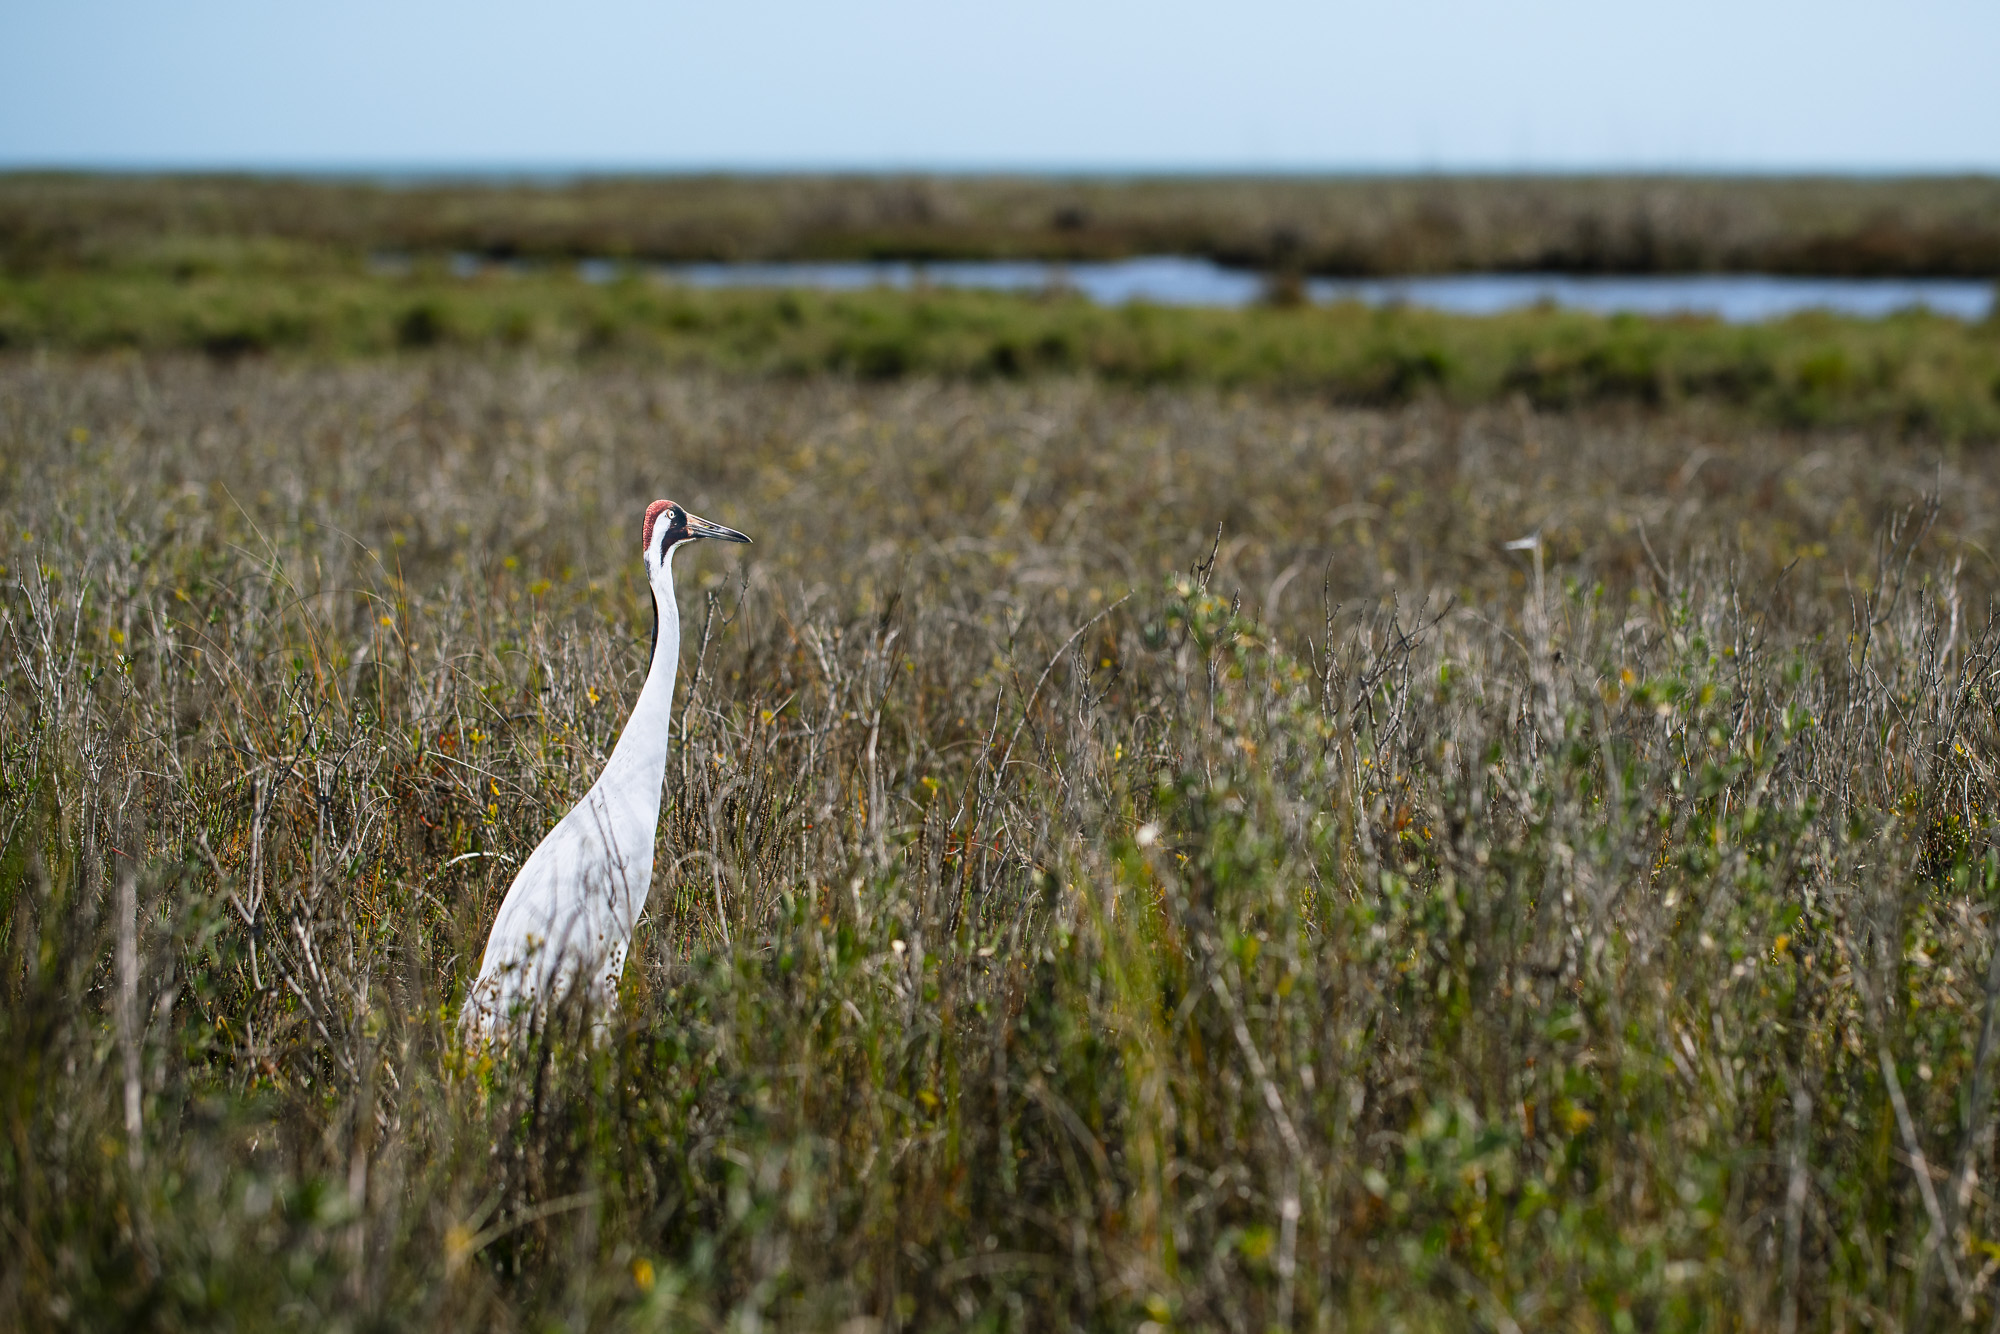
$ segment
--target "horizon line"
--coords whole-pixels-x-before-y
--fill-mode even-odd
[[[1034,178],[1085,181],[1181,179],[1232,179],[1611,178],[1792,180],[2000,179],[2000,164],[1947,166],[1881,164],[1758,166],[1692,163],[1682,164],[1500,165],[1481,163],[1291,165],[1287,164],[947,164],[918,162],[778,163],[684,162],[401,162],[166,159],[157,161],[12,159],[0,154],[0,176],[221,176],[399,182],[514,181],[550,184],[589,179],[736,177],[740,178],[839,177]]]

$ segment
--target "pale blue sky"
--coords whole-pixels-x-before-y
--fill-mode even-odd
[[[993,4],[736,0],[698,5],[610,0],[566,4],[247,0],[0,0],[0,165],[444,168],[1590,169],[2000,170],[2000,4],[1993,1],[1708,0],[1639,4],[1600,0],[1419,0],[1399,4],[1050,0]]]

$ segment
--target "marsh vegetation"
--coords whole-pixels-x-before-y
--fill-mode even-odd
[[[1720,409],[1754,426],[1860,426],[1897,438],[1984,440],[2000,437],[2000,319],[1974,324],[1917,311],[1874,321],[1810,313],[1770,324],[1732,325],[1695,317],[1653,319],[1538,308],[1484,319],[1364,305],[1300,306],[1281,301],[1242,310],[1097,306],[1079,297],[942,290],[821,292],[692,289],[636,275],[596,284],[567,271],[490,272],[460,278],[439,262],[394,275],[275,252],[230,250],[226,263],[0,276],[0,348],[87,351],[200,352],[221,361],[260,357],[342,359],[434,350],[565,359],[658,370],[743,372],[801,382],[821,375],[876,382],[937,377],[974,384],[1086,376],[1115,385],[1242,388],[1346,407],[1525,405],[1540,410],[1621,405],[1651,410],[1690,404]]]
[[[0,363],[0,1231],[0,1320],[11,1327],[832,1328],[1926,1328],[1996,1311],[1993,1094],[2000,888],[1994,821],[2000,467],[1987,450],[1882,432],[1771,429],[1713,409],[1339,408],[1311,398],[1044,376],[1028,382],[759,377],[634,363],[436,351],[345,363],[45,354]],[[452,1018],[512,865],[589,782],[635,692],[647,645],[636,515],[662,492],[759,540],[684,562],[685,690],[651,902],[609,1041],[592,1047],[563,1025],[500,1053],[462,1048]]]
[[[1954,440],[2000,437],[2000,318],[1972,323],[1914,312],[1872,321],[1814,313],[1743,327],[1698,317],[1603,316],[1546,308],[1475,320],[1412,309],[1306,303],[1306,275],[1547,270],[1584,273],[1711,272],[2000,275],[1999,187],[1987,180],[1420,179],[1067,181],[994,178],[605,178],[553,184],[14,175],[0,178],[0,350],[199,352],[215,358],[362,358],[439,349],[688,372],[985,383],[1082,376],[1125,386],[1214,386],[1276,392],[1345,407],[1529,405],[1533,409],[1715,405],[1760,426],[1859,426],[1903,437]],[[1137,254],[1197,255],[1263,273],[1265,299],[1249,309],[1104,308],[1065,292],[711,290],[668,282],[617,260],[1112,257]],[[578,271],[590,259],[608,282]]]
[[[1348,275],[1537,270],[1582,273],[1738,272],[1993,277],[2000,271],[2000,182],[1991,177],[1315,176],[693,175],[406,179],[29,173],[0,176],[0,269],[97,266],[138,255],[177,252],[186,260],[236,240],[351,256],[386,250],[435,255],[458,251],[502,260],[604,257],[668,261],[822,259],[1105,259],[1147,254],[1195,255],[1245,269]]]

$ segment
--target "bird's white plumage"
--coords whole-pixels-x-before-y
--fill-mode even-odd
[[[612,1004],[634,928],[649,892],[669,741],[681,629],[670,570],[676,547],[703,535],[747,542],[742,535],[691,517],[671,506],[670,522],[655,526],[649,511],[645,560],[656,608],[658,629],[651,663],[641,693],[601,775],[580,803],[550,831],[519,871],[497,914],[464,1016],[469,1029],[487,1034],[531,1017],[541,1005],[581,989],[599,1011]]]

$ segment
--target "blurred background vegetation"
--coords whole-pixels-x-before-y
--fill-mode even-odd
[[[1797,178],[1653,176],[1081,177],[795,175],[597,176],[555,181],[412,178],[401,182],[319,178],[18,174],[0,177],[0,267],[15,273],[57,266],[93,267],[144,256],[199,265],[202,244],[256,240],[357,256],[372,250],[465,253],[495,259],[610,257],[656,261],[911,258],[1105,259],[1152,253],[1200,256],[1240,268],[1346,275],[1525,270],[1591,273],[1736,272],[1861,275],[2000,276],[2000,180],[1991,177]]]
[[[0,180],[0,347],[358,356],[442,347],[628,357],[684,368],[886,379],[923,375],[975,380],[1083,374],[1124,383],[1262,387],[1355,406],[1433,399],[1465,406],[1520,398],[1540,408],[1614,402],[1648,407],[1703,400],[1772,424],[1852,424],[1959,439],[2000,434],[2000,318],[1977,325],[1917,311],[1878,321],[1813,314],[1753,326],[1540,309],[1476,319],[1408,309],[1300,305],[1288,273],[1514,267],[1635,270],[1725,268],[1860,273],[1996,273],[2000,186],[1992,181],[1477,180],[1036,182],[999,179],[749,178],[591,181],[549,186],[16,176]],[[1077,297],[932,290],[831,293],[704,290],[670,284],[634,268],[607,282],[579,275],[573,257],[1112,256],[1153,249],[1201,254],[1269,269],[1269,301],[1244,310],[1097,306]],[[461,256],[506,257],[508,263],[453,264]]]

